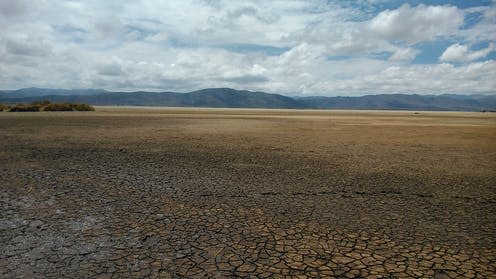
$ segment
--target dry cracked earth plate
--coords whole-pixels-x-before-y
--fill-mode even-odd
[[[496,115],[489,113],[390,112],[184,109],[99,107],[95,113],[0,113],[0,277],[7,278],[144,278],[420,278],[496,278],[496,190]]]

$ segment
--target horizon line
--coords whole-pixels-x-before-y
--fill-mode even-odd
[[[407,95],[430,96],[441,96],[445,95],[466,96],[475,96],[479,95],[486,96],[496,96],[496,92],[488,93],[449,93],[445,92],[437,94],[435,93],[418,93],[420,92],[412,93],[401,92],[385,93],[369,93],[345,95],[331,94],[322,95],[316,94],[294,93],[277,93],[268,91],[264,91],[245,89],[237,89],[229,87],[210,87],[189,91],[180,91],[164,90],[160,91],[148,90],[112,90],[100,88],[61,88],[39,87],[32,86],[34,87],[24,87],[16,89],[0,89],[0,93],[7,91],[12,92],[29,89],[50,90],[76,91],[80,90],[103,91],[107,93],[168,93],[185,94],[194,93],[200,91],[216,89],[226,89],[236,91],[245,91],[255,93],[263,93],[267,94],[280,95],[293,98],[316,97],[362,97],[367,96],[390,95]]]

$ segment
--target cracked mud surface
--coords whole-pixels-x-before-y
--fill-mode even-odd
[[[123,278],[231,278],[496,278],[496,115],[480,113],[443,113],[323,111],[170,109],[133,109],[99,108],[95,113],[0,113],[0,278]]]

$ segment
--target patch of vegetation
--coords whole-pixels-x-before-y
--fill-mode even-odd
[[[46,100],[41,100],[43,101],[35,101],[30,104],[35,105],[42,107],[40,106],[45,106],[50,104],[50,101]]]
[[[36,105],[28,104],[18,104],[13,106],[8,110],[11,112],[35,112],[40,111],[40,106]]]
[[[3,111],[9,111],[10,109],[10,107],[11,106],[0,103],[0,112]]]
[[[81,104],[61,103],[50,103],[43,107],[43,111],[94,111],[94,108],[86,104]]]
[[[30,104],[17,104],[12,106],[0,104],[0,111],[21,112],[26,112],[49,111],[94,111],[94,108],[92,106],[85,104],[61,103],[51,103],[45,100],[46,101],[37,101]]]

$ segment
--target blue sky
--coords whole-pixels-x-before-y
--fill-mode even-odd
[[[458,94],[496,94],[496,1],[433,1],[359,0],[355,1],[305,0],[276,0],[272,1],[252,0],[234,1],[220,0],[162,1],[130,0],[118,1],[78,0],[16,1],[0,0],[0,85],[0,89],[15,89],[24,87],[85,88],[131,91],[139,90],[184,92],[210,87],[227,87],[295,95],[354,95],[400,93],[433,94],[453,93]]]

